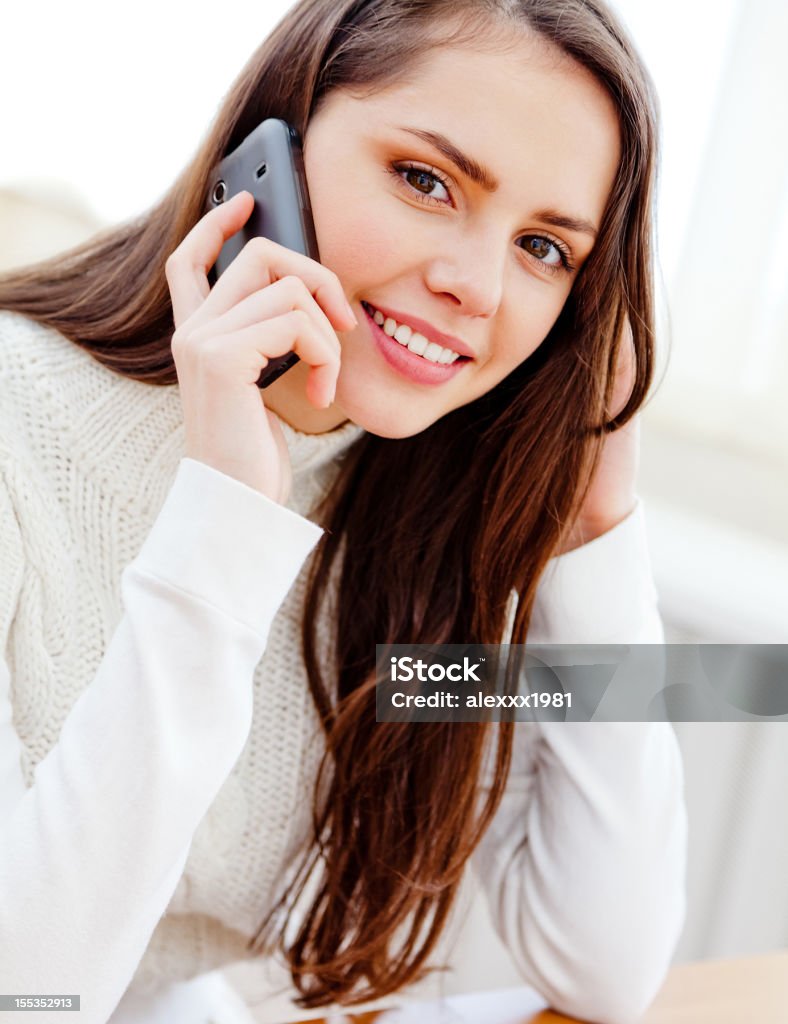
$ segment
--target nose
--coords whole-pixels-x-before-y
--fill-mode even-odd
[[[469,230],[467,226],[462,230],[458,229],[439,256],[429,262],[425,275],[425,283],[432,292],[449,296],[459,311],[467,315],[488,318],[494,316],[502,300],[508,242],[501,239],[500,233],[490,229]]]

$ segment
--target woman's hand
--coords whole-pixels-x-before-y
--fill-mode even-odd
[[[595,471],[590,488],[574,527],[558,550],[558,554],[563,554],[600,536],[624,520],[635,508],[640,436],[640,414],[638,413],[621,429],[606,435],[600,461]],[[621,349],[612,399],[613,415],[617,415],[625,406],[633,387],[635,370],[634,349],[630,333],[627,328],[627,342]]]
[[[311,368],[306,387],[307,397],[318,408],[326,408],[333,399],[340,366],[340,344],[335,331],[350,329],[356,322],[336,275],[316,261],[262,237],[250,240],[211,289],[206,276],[225,242],[241,228],[252,212],[254,201],[250,193],[243,192],[204,215],[166,261],[166,276],[172,300],[175,329],[172,347],[184,413],[187,456],[203,462],[244,483],[280,503],[285,503],[291,486],[289,451],[277,417],[264,407],[263,394],[256,383],[269,359],[293,351]]]

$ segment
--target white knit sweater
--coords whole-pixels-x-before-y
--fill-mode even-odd
[[[363,430],[350,422],[325,435],[305,435],[283,424],[293,464],[293,486],[288,509],[198,461],[186,458],[179,389],[148,386],[112,373],[60,334],[3,311],[0,327],[0,992],[82,994],[81,1021],[105,1024],[125,991],[146,992],[249,956],[245,947],[311,833],[311,794],[323,744],[300,653],[300,625],[306,572],[321,530],[308,516],[335,479],[341,457]],[[683,921],[686,827],[680,754],[669,724],[527,724],[518,725],[514,767],[503,805],[472,862],[487,895],[492,918],[525,980],[560,1010],[618,1024],[649,1003],[664,976]],[[661,634],[641,507],[610,533],[552,562],[540,586],[531,637],[536,642],[660,642]]]

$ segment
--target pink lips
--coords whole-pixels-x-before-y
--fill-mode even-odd
[[[471,348],[460,339],[440,331],[427,322],[411,314],[385,308],[381,306],[373,305],[385,318],[392,318],[399,324],[407,324],[414,330],[420,333],[429,340],[443,347],[451,349],[460,355],[472,359],[477,355]]]
[[[412,352],[388,335],[374,321],[366,308],[362,306],[378,349],[392,368],[417,383],[433,385],[444,383],[459,373],[469,360],[459,359],[450,364],[441,364],[433,363]]]

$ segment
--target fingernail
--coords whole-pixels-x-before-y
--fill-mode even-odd
[[[358,326],[358,321],[354,312],[349,302],[346,300],[346,307],[348,314],[352,319],[355,325]]]

